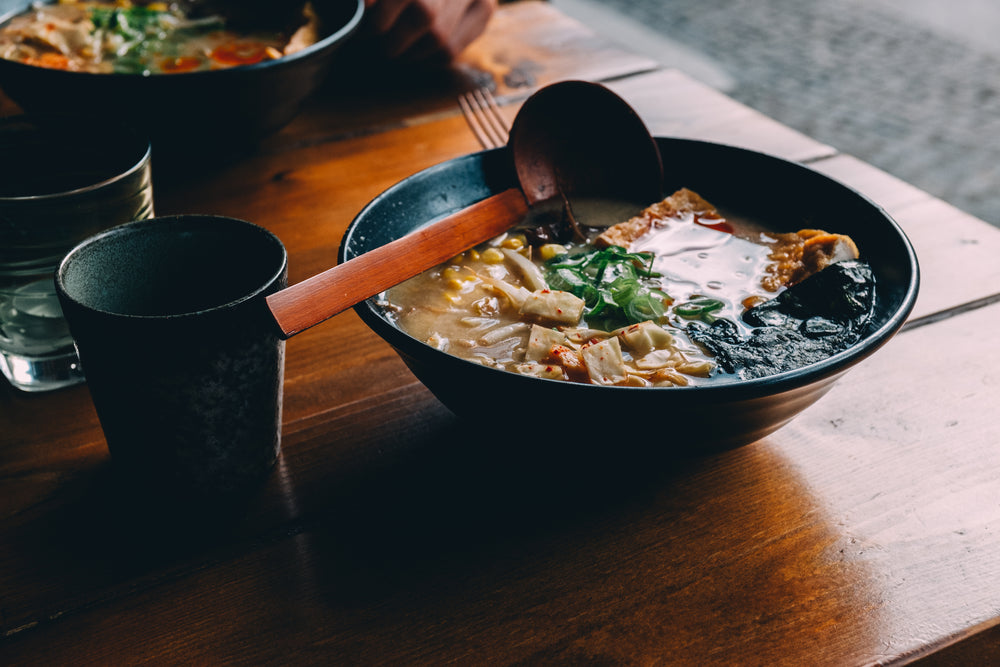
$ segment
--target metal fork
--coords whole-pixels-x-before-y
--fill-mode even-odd
[[[496,148],[506,145],[508,137],[509,128],[507,122],[502,115],[498,104],[490,91],[484,88],[466,92],[459,96],[458,101],[467,122],[480,144],[485,148]]]

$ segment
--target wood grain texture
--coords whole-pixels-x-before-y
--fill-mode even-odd
[[[15,664],[43,651],[54,660],[98,665],[122,654],[277,664],[294,653],[304,665],[336,661],[373,663],[481,661],[493,664],[572,662],[711,664],[867,664],[896,660],[996,615],[996,590],[990,575],[1000,567],[1000,536],[996,531],[1000,431],[989,413],[1000,396],[1000,348],[928,360],[925,351],[942,337],[969,351],[977,329],[996,321],[998,306],[904,333],[842,380],[826,397],[777,434],[751,446],[698,460],[665,460],[652,452],[620,458],[607,442],[570,458],[544,447],[552,440],[501,443],[488,437],[489,426],[459,423],[417,387],[344,406],[287,434],[283,459],[259,504],[217,534],[185,536],[143,528],[123,530],[132,514],[93,488],[65,500],[65,507],[6,535],[2,571],[9,576],[14,555],[26,562],[20,579],[4,581],[5,590],[38,598],[40,585],[65,605],[82,581],[105,583],[68,606],[47,606],[59,616],[11,636],[3,653]],[[916,366],[939,386],[938,411],[926,410],[926,386],[891,371]],[[69,525],[95,540],[86,545],[66,536]]]
[[[914,665],[921,667],[965,667],[969,665],[992,665],[1000,663],[1000,616],[972,627],[953,637],[948,638],[940,644],[917,651],[899,664]]]
[[[913,241],[925,270],[916,323],[839,381],[826,396],[774,435],[742,449],[684,461],[658,455],[655,433],[617,443],[592,441],[561,449],[551,437],[521,433],[513,440],[494,435],[515,413],[501,406],[495,423],[460,422],[414,379],[398,356],[348,311],[287,341],[282,457],[259,497],[221,522],[184,521],[155,512],[117,483],[86,386],[32,397],[0,388],[0,664],[637,664],[750,665],[989,664],[997,659],[997,620],[1000,616],[1000,429],[994,415],[1000,400],[1000,307],[995,258],[1000,232],[886,174],[777,124],[675,71],[637,69],[612,83],[657,133],[730,142],[802,161],[863,191],[894,215]],[[194,178],[156,183],[156,211],[216,213],[251,220],[273,230],[289,249],[293,284],[332,266],[346,225],[371,197],[418,170],[479,148],[454,106],[455,81],[426,94],[434,103],[372,108],[371,122],[350,133],[322,132],[329,100],[320,100],[267,147]],[[595,62],[605,54],[592,39],[540,2],[501,10],[506,17],[547,16],[550,24],[502,23],[483,62],[507,62],[518,41],[532,43],[541,71],[605,74],[642,61]],[[503,112],[513,117],[521,93],[512,89]],[[578,52],[557,54],[564,41]]]

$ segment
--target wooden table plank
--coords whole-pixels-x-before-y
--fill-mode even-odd
[[[900,664],[915,665],[922,667],[962,667],[970,665],[991,665],[1000,663],[1000,615],[989,621],[972,627],[949,638],[941,644],[924,648],[906,657]]]
[[[295,283],[333,264],[340,239],[350,219],[377,193],[418,169],[478,148],[460,117],[450,116],[436,121],[345,141],[307,147],[294,153],[265,155],[217,172],[210,181],[157,190],[157,210],[162,214],[182,212],[217,213],[252,220],[275,230],[292,252],[291,279]],[[848,157],[813,162],[814,168],[832,168],[834,176],[853,175],[876,201],[885,201],[913,239],[924,266],[924,282],[916,315],[922,315],[998,292],[995,263],[997,235],[983,224],[929,197],[916,194],[912,188]],[[293,422],[349,395],[360,399],[387,390],[408,373],[394,355],[349,312],[289,342],[286,394],[286,421]],[[67,442],[68,450],[92,453],[100,448],[101,437],[92,433],[97,422],[83,388],[41,397],[25,397],[7,389],[1,396],[10,409],[0,412],[7,433],[13,441],[34,442],[34,436]],[[722,108],[715,93],[696,84],[688,87],[671,71],[651,79],[689,91],[680,97],[689,105]],[[771,135],[772,122],[755,115],[732,114],[732,123],[754,126],[760,120],[759,141]],[[45,412],[53,409],[72,417],[64,421],[44,420]],[[642,113],[658,113],[643,97],[636,105]],[[22,463],[6,468],[12,476],[24,470]],[[14,458],[29,461],[35,454],[23,451]],[[701,105],[697,95],[705,94],[713,103]],[[326,375],[326,367],[339,367],[338,374]],[[953,263],[966,267],[962,273],[952,271]],[[667,132],[670,124],[657,125]]]
[[[775,121],[676,70],[667,69],[637,75],[618,81],[608,82],[608,86],[634,106],[653,134],[711,141],[761,151],[787,159],[802,162],[830,156],[836,153],[834,149]]]
[[[5,593],[0,608],[0,663],[5,655],[4,639],[17,637],[62,617],[121,600],[200,570],[209,569],[243,551],[254,552],[262,542],[284,539],[298,522],[325,515],[335,497],[360,484],[379,483],[380,471],[419,441],[418,449],[434,445],[427,433],[440,434],[440,423],[449,428],[456,419],[415,382],[374,398],[330,406],[327,412],[284,429],[282,457],[260,498],[222,524],[190,522],[150,510],[144,502],[115,483],[106,458],[78,461],[74,478],[61,480],[57,493],[4,519],[0,556],[0,582]],[[323,469],[325,480],[312,476]]]
[[[1000,395],[1000,311],[995,229],[881,172],[766,118],[674,70],[660,70],[611,46],[542,2],[511,5],[459,68],[402,104],[403,88],[387,90],[380,110],[371,96],[336,110],[338,90],[332,87],[259,153],[238,164],[216,165],[206,177],[156,182],[157,213],[208,212],[250,219],[276,231],[290,250],[293,283],[331,265],[345,227],[368,199],[420,168],[478,149],[452,102],[456,90],[483,82],[497,84],[509,118],[532,88],[567,76],[603,80],[634,104],[655,133],[736,144],[806,163],[860,189],[894,215],[912,238],[925,270],[916,323],[842,379],[826,397],[780,431],[749,447],[691,460],[553,448],[551,438],[498,441],[484,426],[458,421],[417,382],[394,353],[349,312],[288,341],[282,458],[259,498],[224,525],[208,529],[157,523],[112,483],[107,453],[85,386],[33,397],[0,388],[0,478],[5,490],[0,512],[0,663],[106,664],[123,660],[274,663],[387,662],[790,664],[948,663],[952,659],[996,659],[1000,504],[1000,428],[992,417]]]
[[[904,208],[895,213],[895,217],[914,243],[920,263],[922,280],[921,291],[912,316],[917,317],[939,312],[960,303],[1000,298],[1000,264],[995,260],[1000,254],[1000,236],[994,227],[938,199],[926,204]]]
[[[908,331],[842,379],[825,398],[776,434],[747,447],[694,461],[525,458],[532,449],[481,440],[473,447],[473,430],[432,409],[416,424],[405,410],[370,403],[293,436],[269,492],[282,494],[293,522],[237,549],[229,545],[200,555],[204,562],[162,572],[126,594],[113,594],[15,637],[6,654],[16,661],[46,646],[47,656],[100,663],[125,647],[151,657],[179,650],[196,661],[215,662],[225,657],[277,663],[293,649],[312,661],[404,662],[481,660],[493,663],[677,661],[682,664],[861,664],[893,660],[996,616],[1000,536],[994,529],[1000,514],[1000,427],[991,416],[1000,395],[1000,345],[983,345],[977,334],[1000,321],[999,305]],[[953,355],[927,355],[944,340],[954,343]],[[123,548],[128,535],[109,541],[95,555]],[[364,444],[397,442],[393,451],[365,451]],[[890,371],[918,367],[923,383]],[[253,632],[260,624],[280,630],[261,640]],[[82,562],[72,567],[102,571],[107,564]],[[925,409],[931,384],[939,410]]]
[[[834,156],[807,162],[810,167],[861,192],[892,215],[896,215],[901,210],[932,201],[934,197],[928,193],[886,172],[847,154],[839,153]]]
[[[996,526],[1000,513],[1000,427],[995,418],[995,406],[1000,404],[1000,305],[994,305],[904,333],[836,385],[827,396],[775,436],[775,446],[788,457],[810,460],[796,468],[848,545],[841,557],[870,569],[871,601],[877,605],[885,646],[901,651],[916,647],[931,634],[941,638],[998,615],[1000,556]]]

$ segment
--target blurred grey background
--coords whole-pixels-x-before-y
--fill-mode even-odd
[[[877,166],[994,225],[1000,227],[1000,0],[551,0],[561,10],[630,49],[657,59],[816,139]]]

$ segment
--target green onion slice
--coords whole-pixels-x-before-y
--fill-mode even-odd
[[[677,315],[686,319],[695,320],[699,319],[710,323],[716,319],[714,313],[724,307],[724,303],[720,300],[708,297],[699,297],[689,301],[679,304],[673,309]]]
[[[672,299],[659,288],[659,274],[652,270],[653,253],[631,253],[619,245],[605,248],[560,255],[549,260],[545,267],[547,281],[552,288],[570,292],[583,299],[586,305],[585,316],[590,326],[609,330],[649,320],[661,321]]]

